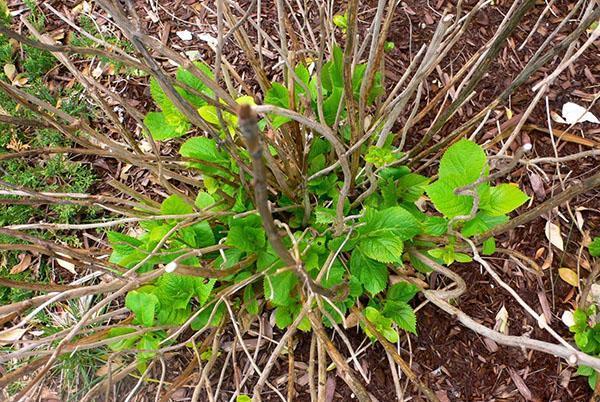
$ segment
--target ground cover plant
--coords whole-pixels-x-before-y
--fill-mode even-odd
[[[540,37],[520,39],[535,42],[516,72],[484,102],[475,102],[528,17],[538,25],[553,8],[529,0],[507,4],[485,42],[455,70],[447,68],[465,34],[497,5],[487,1],[454,4],[427,18],[432,30],[419,48],[398,47],[390,30],[401,7],[394,1],[376,1],[366,21],[359,2],[276,2],[267,22],[261,2],[214,1],[209,5],[190,5],[195,23],[173,14],[159,4],[103,0],[61,9],[46,5],[0,3],[3,68],[0,84],[6,128],[0,162],[7,178],[2,180],[1,249],[5,250],[0,311],[3,375],[0,381],[6,399],[113,400],[274,400],[355,398],[361,401],[415,398],[432,401],[450,400],[446,391],[432,385],[404,345],[435,330],[421,323],[418,310],[427,305],[485,339],[488,348],[515,347],[559,357],[564,372],[587,378],[589,396],[598,386],[600,343],[597,318],[598,233],[593,224],[598,202],[573,212],[569,202],[600,187],[597,166],[570,183],[557,166],[564,161],[598,162],[597,141],[568,131],[593,124],[594,115],[560,116],[549,108],[548,92],[575,62],[598,47],[600,8],[592,1],[581,0],[565,9],[566,18]],[[533,336],[515,331],[503,306],[492,325],[463,311],[461,302],[473,284],[463,278],[463,269],[481,272],[490,281],[492,298],[506,296],[539,331]],[[538,294],[540,307],[495,261],[508,257],[539,283],[548,275],[571,285],[572,306],[556,321],[546,293]],[[531,251],[506,247],[508,237],[544,218],[548,247]],[[362,355],[367,348],[382,350],[394,389],[375,391]],[[560,227],[553,218],[566,203],[578,248],[575,271],[568,256],[555,261],[552,253],[566,250]],[[557,169],[560,183],[552,197],[542,200],[543,183],[528,192],[516,173],[525,169],[542,181],[544,164]],[[546,114],[536,131],[548,130],[551,156],[534,158],[541,145],[526,134],[539,107]],[[206,46],[185,51],[194,36],[189,27],[206,19],[214,22],[214,35],[198,32]],[[535,399],[519,374],[509,370],[516,392],[529,401]],[[399,74],[390,75],[389,54],[410,53]],[[185,26],[170,39],[171,24],[158,36],[148,27],[166,20]],[[305,338],[305,375],[300,375],[294,349]],[[526,92],[527,106],[515,114],[510,103]],[[43,267],[42,274],[27,271],[33,256]],[[591,147],[560,156],[568,144]],[[565,131],[552,128],[560,118],[571,123]],[[69,82],[48,91],[49,81]],[[58,383],[68,384],[69,392],[57,392]],[[542,268],[534,261],[546,252]]]

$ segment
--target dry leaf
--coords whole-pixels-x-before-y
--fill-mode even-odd
[[[540,201],[545,199],[546,197],[546,193],[544,184],[542,178],[536,173],[530,173],[529,176],[531,186],[533,190],[536,195],[540,200]]]
[[[547,221],[545,228],[545,234],[550,243],[559,249],[559,250],[564,251],[564,244],[561,235],[559,226],[549,221]]]
[[[14,329],[10,329],[3,331],[0,332],[0,345],[4,345],[13,343],[19,340],[27,331],[27,329],[19,328],[12,328]]]
[[[22,272],[26,270],[29,266],[32,258],[30,254],[20,254],[19,257],[20,260],[19,263],[12,267],[10,271],[10,274],[17,274]]]
[[[187,41],[185,42],[192,40],[193,36],[191,32],[187,30],[183,30],[185,31],[180,31],[176,32],[177,36],[183,41]]]
[[[559,268],[558,272],[561,279],[572,286],[577,287],[579,283],[579,279],[577,273],[571,269],[570,268],[566,268],[562,267],[564,268]]]
[[[579,209],[575,211],[576,224],[579,230],[582,230],[583,228],[584,223],[584,219],[582,214]]]
[[[56,258],[55,260],[60,266],[64,268],[71,273],[75,275],[77,274],[76,269],[75,271],[75,266],[73,263],[60,259]]]
[[[562,315],[561,317],[561,321],[569,328],[574,325],[575,325],[575,322],[573,312],[568,310],[565,310]]]
[[[563,105],[562,110],[562,116],[564,119],[566,124],[572,124],[586,122],[600,124],[600,120],[594,115],[585,108],[579,105],[572,102],[568,102]]]
[[[496,322],[494,326],[494,330],[498,331],[504,334],[508,334],[508,317],[509,319],[508,312],[503,304],[503,306],[498,312],[495,318]]]
[[[92,71],[91,73],[92,77],[97,79],[102,76],[103,72],[103,69],[99,63]]]
[[[5,64],[4,67],[4,72],[8,79],[12,82],[16,75],[16,68],[14,64]]]

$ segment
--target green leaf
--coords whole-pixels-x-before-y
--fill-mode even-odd
[[[473,203],[473,196],[459,195],[454,194],[454,190],[462,186],[462,181],[453,176],[445,178],[441,178],[429,185],[426,189],[427,194],[437,210],[448,218],[453,218],[457,216],[466,215],[470,213]]]
[[[197,248],[201,248],[210,246],[215,244],[215,239],[214,234],[210,225],[207,221],[202,221],[184,229],[190,230],[194,237],[193,245]]]
[[[298,280],[294,272],[290,271],[286,271],[278,274],[267,275],[264,280],[264,296],[268,299],[275,305],[280,306],[285,306],[290,304],[294,300],[291,296],[292,292],[298,281]]]
[[[331,288],[334,286],[342,283],[344,275],[346,272],[343,265],[342,265],[337,258],[332,264],[328,272],[324,275],[321,283],[323,287],[327,288]]]
[[[341,29],[344,33],[347,28],[348,28],[348,24],[347,15],[345,14],[338,14],[334,15],[333,20],[334,25]]]
[[[284,329],[291,325],[293,321],[293,317],[291,312],[288,308],[284,306],[280,306],[275,309],[274,314],[275,322],[276,326],[280,329]]]
[[[182,156],[199,160],[220,164],[228,164],[229,159],[225,153],[218,150],[216,142],[212,139],[204,137],[193,137],[184,142],[181,146],[179,152]]]
[[[190,214],[194,212],[193,207],[189,204],[182,198],[178,195],[174,194],[165,199],[161,204],[161,215],[179,215]]]
[[[252,400],[249,396],[245,395],[238,395],[236,398],[236,402],[252,402]]]
[[[416,202],[424,193],[430,178],[414,173],[410,173],[400,177],[397,181],[397,192],[400,197],[404,200],[408,202]]]
[[[259,306],[258,301],[255,294],[254,289],[251,285],[244,287],[243,299],[244,303],[249,314],[255,315],[259,313]]]
[[[213,91],[209,89],[203,82],[189,71],[179,67],[176,74],[176,79],[196,90],[209,96],[213,96]],[[185,91],[182,95],[197,108],[206,104],[206,101],[199,96]],[[214,75],[210,67],[204,63],[200,62],[193,63],[205,74],[210,78],[214,78]]]
[[[338,46],[334,46],[333,53],[333,63],[329,71],[330,76],[333,87],[342,88],[344,87],[343,68],[344,64],[343,55],[343,50]]]
[[[591,243],[589,244],[588,249],[591,256],[596,257],[600,257],[600,237],[595,237]]]
[[[142,293],[138,291],[130,291],[127,295],[125,301],[125,306],[135,314],[136,321],[142,325],[148,327],[153,326],[154,322],[155,310],[158,304],[158,299],[154,294],[146,293]]]
[[[107,235],[110,244],[113,250],[108,261],[125,267],[129,267],[140,261],[144,258],[144,253],[140,249],[143,243],[137,239],[118,232],[110,231]]]
[[[218,125],[220,125],[220,120],[219,122],[217,111],[215,106],[211,105],[206,105],[199,108],[198,111],[199,114],[202,119],[211,124]]]
[[[364,309],[364,314],[367,319],[368,320],[372,323],[377,323],[380,319],[380,314],[378,310],[373,307],[369,306]]]
[[[399,338],[399,336],[396,330],[391,327],[385,327],[381,330],[382,334],[389,342],[394,343],[398,342]]]
[[[504,215],[514,210],[529,200],[529,197],[516,186],[509,184],[502,184],[490,188],[489,201],[485,204],[480,205],[480,209],[486,211],[489,215],[496,216]]]
[[[484,212],[478,212],[475,217],[471,220],[465,223],[461,231],[462,235],[466,237],[470,237],[475,235],[480,234],[497,226],[508,221],[508,217],[506,215],[496,216],[491,216]]]
[[[391,163],[397,159],[397,155],[392,152],[390,148],[386,147],[381,148],[376,146],[370,146],[365,157],[365,161],[374,165],[379,168],[387,164]]]
[[[187,131],[184,126],[172,126],[167,123],[163,112],[149,112],[144,119],[144,123],[150,132],[151,135],[154,140],[161,141],[179,137],[185,135]]]
[[[450,147],[444,154],[440,162],[440,166],[438,175],[439,179],[427,187],[426,192],[433,203],[436,209],[449,218],[469,214],[473,204],[473,197],[469,196],[453,194],[456,189],[475,182],[487,168],[486,155],[482,148],[474,142],[463,139]],[[483,184],[480,188],[486,188]]]
[[[264,248],[266,242],[264,229],[255,227],[233,226],[228,233],[225,244],[247,252],[256,252]]]
[[[195,200],[195,206],[200,209],[204,209],[209,207],[210,206],[215,204],[216,202],[215,198],[211,195],[204,191],[200,191],[197,196]]]
[[[339,87],[334,87],[331,94],[324,99],[323,104],[323,112],[325,120],[325,124],[331,126],[335,123],[339,107],[343,94],[343,88]]]
[[[398,282],[390,287],[388,290],[386,300],[390,301],[407,303],[409,301],[419,292],[419,288],[413,284],[406,282]]]
[[[454,259],[459,262],[462,263],[468,263],[473,261],[472,257],[464,253],[456,252],[454,254]]]
[[[440,179],[448,177],[454,177],[459,186],[463,186],[475,182],[480,176],[487,162],[485,153],[482,147],[470,140],[462,139],[448,148],[441,159],[438,175]]]
[[[372,259],[366,257],[359,249],[355,249],[351,254],[350,265],[350,269],[352,276],[357,278],[364,288],[372,295],[378,294],[386,288],[388,281],[388,271],[386,265]]]
[[[379,211],[369,208],[366,209],[365,214],[361,221],[366,224],[358,228],[358,249],[368,257],[384,263],[399,262],[403,251],[403,240],[411,239],[421,231],[419,223],[408,211],[401,207],[393,207]]]
[[[336,217],[336,213],[334,209],[328,208],[318,206],[318,207],[315,208],[316,222],[318,224],[328,224],[333,223]]]
[[[264,99],[264,103],[276,106],[283,108],[288,109],[290,108],[289,99],[289,93],[286,87],[279,83],[274,82],[271,87],[267,92]],[[270,115],[272,122],[274,128],[277,128],[292,120],[284,116]]]
[[[154,351],[159,349],[160,341],[161,339],[153,333],[145,333],[141,338],[137,344],[137,349],[145,351],[138,353],[138,359],[150,359],[155,355]]]
[[[140,335],[133,336],[109,343],[109,347],[114,351],[119,351],[131,349],[133,348],[133,346],[140,337]],[[132,333],[137,330],[134,328],[130,328],[119,327],[110,329],[108,334],[108,338],[112,338]]]
[[[433,236],[441,236],[446,233],[448,224],[448,220],[442,217],[432,216],[428,216],[423,223],[423,229],[424,233]]]
[[[490,237],[483,242],[482,247],[482,254],[485,255],[491,255],[495,253],[496,249],[496,243],[494,238]]]
[[[401,328],[416,335],[416,316],[413,309],[406,302],[398,301],[390,301],[386,301],[383,313],[386,317],[390,318]]]

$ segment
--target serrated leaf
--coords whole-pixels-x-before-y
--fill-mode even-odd
[[[475,182],[480,176],[487,161],[485,153],[482,147],[470,140],[462,139],[448,148],[442,157],[440,162],[440,166],[438,174],[441,179],[451,176],[455,178],[457,183],[463,186]]]
[[[298,281],[295,273],[291,271],[288,271],[277,274],[269,275],[265,276],[264,285],[264,293],[266,298],[270,300],[274,305],[281,306],[289,305],[293,300],[291,296],[292,291]]]
[[[477,144],[469,140],[463,139],[450,147],[444,154],[440,162],[440,166],[438,174],[439,179],[427,187],[426,192],[438,211],[442,212],[446,217],[451,218],[461,215],[467,215],[470,211],[473,204],[473,197],[465,195],[457,195],[453,192],[458,188],[465,186],[474,182],[480,177],[482,173],[486,173],[487,167],[486,155],[482,148]],[[483,190],[487,186],[483,185],[478,188],[478,192]]]
[[[136,321],[142,325],[148,327],[153,326],[155,314],[155,310],[159,302],[157,297],[153,294],[136,291],[130,291],[127,295],[125,301],[125,306],[135,314]]]
[[[409,301],[418,293],[419,289],[416,285],[406,282],[399,282],[389,287],[386,297],[386,301],[402,302],[406,303]]]
[[[149,112],[144,119],[144,124],[148,129],[153,139],[158,141],[162,141],[182,136],[186,134],[186,130],[183,130],[179,127],[173,127],[168,124],[166,120],[163,112]]]
[[[445,216],[449,218],[453,218],[457,216],[466,215],[470,213],[473,203],[473,197],[466,195],[458,195],[454,194],[454,190],[462,186],[462,181],[453,176],[440,179],[426,187],[426,191],[427,195],[434,205],[435,208]]]
[[[509,184],[502,184],[490,188],[489,200],[487,205],[480,205],[480,209],[486,211],[489,215],[498,216],[507,214],[522,205],[529,200],[529,197],[516,186]]]
[[[559,268],[558,272],[561,279],[572,286],[577,287],[579,284],[579,279],[577,273],[571,269],[563,267],[564,268]]]
[[[224,164],[228,163],[228,156],[223,152],[218,150],[216,142],[212,139],[204,137],[193,137],[184,142],[181,146],[179,152],[182,156],[208,162],[220,164]]]
[[[472,220],[465,222],[461,232],[463,236],[468,237],[483,233],[503,223],[507,222],[509,218],[505,215],[497,216],[491,216],[484,212],[478,212]]]
[[[423,229],[424,233],[433,236],[441,236],[446,233],[448,224],[448,220],[442,217],[433,216],[429,217],[429,215],[423,223]]]
[[[165,199],[161,204],[161,215],[179,215],[190,214],[194,212],[193,207],[187,203],[184,199],[179,196],[175,194]]]
[[[386,288],[388,281],[388,271],[385,265],[375,260],[366,257],[359,249],[355,249],[352,253],[350,261],[350,269],[352,276],[356,277],[365,289],[372,295],[377,294]]]
[[[391,318],[401,328],[416,335],[416,316],[413,309],[406,302],[398,301],[386,301],[383,313],[387,317]]]
[[[234,226],[229,230],[225,244],[239,249],[240,250],[248,252],[256,252],[264,248],[266,242],[264,229],[254,227]]]
[[[416,218],[402,207],[393,207],[379,211],[369,208],[365,209],[365,215],[361,221],[366,224],[358,228],[358,243],[357,247],[368,257],[378,261],[387,263],[396,262],[400,260],[403,250],[403,240],[411,239],[421,231],[420,225]]]
[[[176,74],[177,81],[178,80],[201,93],[211,96],[213,95],[213,91],[208,88],[203,82],[189,71],[179,67]],[[186,91],[183,95],[194,107],[198,108],[206,104],[206,101],[199,96]],[[209,77],[214,79],[214,76],[210,67],[204,63],[200,62],[195,62],[196,67]]]

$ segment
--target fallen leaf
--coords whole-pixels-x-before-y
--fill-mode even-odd
[[[16,75],[16,68],[14,64],[5,64],[4,67],[4,72],[8,79],[12,82]]]
[[[600,120],[594,115],[585,108],[579,105],[572,102],[568,102],[563,105],[562,110],[562,116],[567,124],[572,124],[586,122],[600,124]]]
[[[522,395],[525,400],[530,401],[534,399],[531,392],[520,375],[513,369],[509,367],[508,371],[511,378],[518,391]]]
[[[554,111],[551,111],[550,114],[552,120],[558,123],[564,124],[568,124],[567,123],[564,118]]]
[[[92,71],[91,73],[92,77],[97,79],[102,76],[103,70],[103,69],[99,63]]]
[[[57,258],[56,257],[56,262],[62,267],[71,273],[75,275],[77,274],[76,269],[75,271],[75,266],[73,263]]]
[[[559,226],[549,221],[547,221],[545,228],[545,234],[550,243],[559,249],[559,250],[564,251],[564,244],[561,235]]]
[[[191,32],[187,30],[183,30],[185,31],[177,31],[176,33],[179,38],[183,41],[189,41],[193,39],[193,36]]]
[[[561,317],[561,321],[569,328],[575,324],[573,313],[572,311],[566,310],[565,310],[562,315]]]
[[[542,178],[536,173],[530,173],[529,176],[530,181],[532,189],[536,195],[540,200],[541,201],[545,199],[546,197],[546,193],[544,184]]]
[[[19,340],[27,331],[27,329],[19,328],[13,328],[15,329],[10,329],[3,331],[0,332],[0,345],[4,345],[13,343]]]
[[[572,286],[577,287],[579,283],[579,279],[577,273],[571,269],[570,268],[566,268],[562,267],[564,268],[559,268],[558,272],[561,279]]]
[[[495,318],[496,322],[494,326],[494,330],[498,331],[504,334],[508,334],[508,317],[509,319],[508,312],[503,304],[503,306],[498,312]]]
[[[12,267],[10,271],[10,274],[17,274],[22,272],[26,270],[29,266],[32,258],[30,254],[20,254],[19,257],[20,260],[19,263]]]
[[[217,46],[218,42],[218,40],[214,37],[209,34],[205,33],[202,33],[198,35],[199,39],[205,42],[211,46],[212,47],[213,47]]]
[[[583,216],[580,210],[576,210],[575,212],[576,224],[579,230],[581,230],[583,229],[584,221]]]

